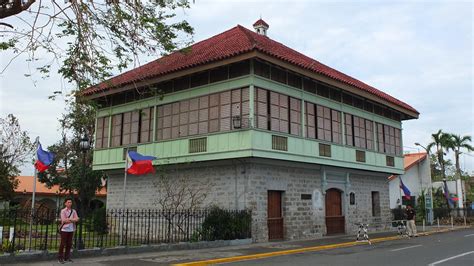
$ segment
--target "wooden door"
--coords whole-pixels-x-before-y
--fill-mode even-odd
[[[327,233],[328,235],[345,233],[345,219],[342,213],[342,199],[341,194],[342,194],[339,190],[335,189],[330,189],[326,191],[325,201],[326,211],[326,221]]]
[[[282,205],[282,191],[268,191],[268,201],[267,214],[268,236],[269,240],[279,240],[283,239],[283,228]]]

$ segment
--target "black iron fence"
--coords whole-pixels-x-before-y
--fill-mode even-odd
[[[445,208],[437,208],[433,209],[433,214],[435,219],[439,218],[458,217],[474,217],[474,209],[468,208],[449,208],[451,209]]]
[[[472,223],[471,220],[474,222],[474,209],[468,208],[434,208],[433,211],[433,220],[439,220],[441,224],[451,223],[451,218],[455,219],[454,223],[459,223],[462,222],[463,224],[466,217],[467,223]],[[391,209],[392,216],[392,220],[405,220],[406,218],[405,209],[397,208],[395,209]],[[417,217],[417,222],[424,218],[426,219],[426,217]],[[416,215],[419,216],[419,214]]]
[[[123,246],[148,245],[152,244],[186,242],[218,240],[244,239],[251,237],[251,212],[244,210],[226,210],[215,208],[200,210],[181,210],[177,211],[165,210],[110,210],[100,209],[78,222],[76,232],[74,236],[74,249],[101,248]],[[60,242],[58,211],[43,211],[32,214],[30,210],[14,210],[0,210],[0,252],[11,252],[21,250],[48,250],[53,251],[58,249]]]

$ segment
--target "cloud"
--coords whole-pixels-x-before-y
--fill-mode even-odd
[[[254,22],[261,17],[271,25],[268,34],[271,38],[343,72],[380,89],[408,103],[420,111],[420,119],[405,121],[403,125],[403,140],[407,150],[413,149],[414,142],[429,143],[431,134],[439,129],[454,133],[474,135],[473,44],[473,3],[465,2],[424,1],[410,2],[402,1],[387,3],[383,1],[372,1],[355,3],[326,1],[204,1],[191,3],[191,9],[179,13],[179,17],[188,20],[195,28],[194,40],[199,41],[220,33],[239,24],[251,29]],[[50,145],[58,139],[56,118],[64,109],[61,103],[48,101],[47,96],[57,89],[63,87],[61,79],[56,76],[46,81],[41,80],[33,87],[31,80],[22,76],[26,62],[19,60],[2,77],[0,93],[2,115],[11,112],[18,115],[23,127],[45,138]],[[468,169],[474,169],[473,160],[465,159]],[[152,57],[143,57],[142,62],[150,61]]]

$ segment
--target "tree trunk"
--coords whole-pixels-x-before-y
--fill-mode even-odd
[[[459,150],[455,150],[455,160],[456,168],[456,172],[458,176],[457,178],[461,178],[461,174],[460,165],[459,158],[460,152]]]

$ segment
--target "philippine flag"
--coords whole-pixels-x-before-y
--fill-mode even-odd
[[[35,165],[35,167],[39,172],[43,172],[47,170],[49,166],[53,161],[55,156],[53,153],[49,152],[43,150],[41,144],[39,143],[38,142],[37,159],[34,165]]]
[[[445,197],[448,201],[450,206],[454,206],[455,204],[454,199],[450,197],[450,195],[447,184],[445,181],[444,188],[444,195]]]
[[[128,155],[131,161],[131,165],[128,165],[127,172],[128,174],[137,175],[141,175],[149,173],[154,173],[155,171],[151,161],[157,158],[153,156],[145,156],[138,153],[134,151],[130,151],[129,150]]]
[[[404,196],[405,198],[410,199],[411,197],[411,193],[409,189],[405,186],[401,178],[400,179],[400,187],[403,191],[405,195]]]

